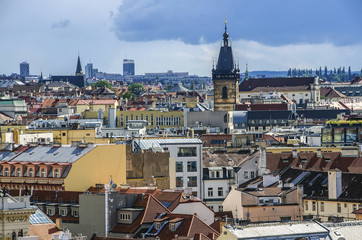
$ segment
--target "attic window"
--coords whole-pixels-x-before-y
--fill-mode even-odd
[[[160,222],[156,222],[155,225],[155,230],[159,230],[161,227],[161,223]]]
[[[214,159],[209,159],[209,162],[214,162]]]
[[[301,159],[301,162],[305,163],[306,161],[307,163],[307,159]]]
[[[234,161],[230,158],[228,158],[228,161]]]
[[[326,162],[330,162],[330,158],[326,158],[325,161]]]
[[[283,159],[283,163],[288,163],[290,161],[287,159]]]

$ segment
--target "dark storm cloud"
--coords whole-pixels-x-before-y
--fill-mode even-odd
[[[348,45],[360,43],[362,38],[362,27],[359,12],[362,7],[362,1],[358,0],[345,1],[341,0],[306,0],[302,1],[290,0],[280,0],[276,1],[268,0],[200,0],[196,1],[192,0],[125,0],[114,16],[114,31],[119,39],[127,41],[181,40],[187,43],[198,44],[201,38],[204,42],[214,42],[221,39],[224,26],[224,18],[228,18],[228,29],[231,38],[251,40],[270,45],[280,45],[300,43],[322,43],[326,42],[338,45]]]

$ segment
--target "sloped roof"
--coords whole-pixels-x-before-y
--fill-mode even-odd
[[[169,90],[167,91],[170,92],[186,92],[190,91],[190,90],[178,84],[177,85]]]
[[[60,147],[40,146],[37,147],[32,147],[23,152],[12,159],[11,162],[31,162],[54,163],[73,163],[97,146],[90,146],[85,148],[69,147]]]
[[[279,92],[285,90],[306,90],[310,89],[310,85],[314,83],[314,77],[295,77],[293,78],[253,78],[246,80],[242,81],[240,85],[239,86],[239,91],[243,92],[244,91],[277,91]]]

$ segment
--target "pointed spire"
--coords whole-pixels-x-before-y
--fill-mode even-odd
[[[227,32],[227,20],[225,17],[225,31],[223,35],[224,39],[223,37],[224,45],[224,46],[228,46],[228,38],[229,36]]]
[[[81,64],[80,59],[79,53],[78,55],[78,59],[77,63],[76,74],[77,76],[82,75],[83,75]]]
[[[245,80],[248,80],[249,78],[248,65],[246,62],[246,67],[245,76]]]

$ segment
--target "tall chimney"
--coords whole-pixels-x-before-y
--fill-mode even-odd
[[[341,170],[337,169],[333,170],[328,171],[328,198],[331,199],[337,199],[340,195],[342,192],[342,174]]]

